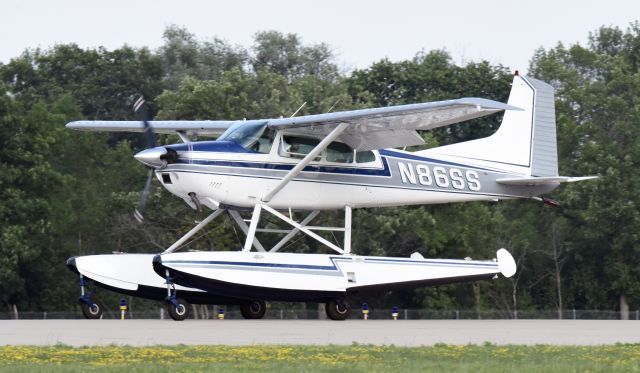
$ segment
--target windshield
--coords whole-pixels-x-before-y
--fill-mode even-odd
[[[233,141],[246,149],[253,150],[259,152],[269,152],[265,148],[270,146],[269,138],[273,138],[268,134],[272,131],[265,131],[267,127],[267,123],[241,123],[236,126],[232,126],[217,139],[220,140]],[[259,141],[262,137],[264,141]]]

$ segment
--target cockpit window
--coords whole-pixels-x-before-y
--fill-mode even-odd
[[[235,142],[244,148],[259,153],[269,153],[274,139],[274,131],[268,128],[266,123],[241,123],[236,126],[231,127],[217,139],[220,140],[234,141]]]
[[[250,149],[258,153],[262,153],[266,154],[270,153],[271,148],[274,141],[275,136],[275,132],[269,128],[265,128],[265,129],[260,136],[256,142],[250,145]]]

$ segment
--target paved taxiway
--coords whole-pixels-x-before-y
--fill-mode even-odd
[[[258,344],[330,344],[347,345],[355,342],[363,344],[409,346],[432,345],[436,343],[459,344],[480,344],[486,342],[497,344],[534,344],[587,345],[621,343],[640,343],[640,321],[592,320],[434,320],[367,320],[351,320],[340,322],[313,320],[190,320],[179,322],[163,320],[0,320],[0,345],[49,345],[59,343],[76,346],[114,344],[140,346],[146,345],[201,344],[245,345]]]

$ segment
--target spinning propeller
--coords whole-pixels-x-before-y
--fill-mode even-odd
[[[145,102],[144,97],[142,95],[135,103],[133,107],[134,112],[137,115],[138,119],[142,121],[144,126],[144,130],[147,146],[150,150],[156,148],[156,136],[148,120],[148,111]],[[145,208],[150,186],[155,168],[151,167],[138,205],[133,214],[135,219],[140,223],[144,223],[144,218],[143,213]]]

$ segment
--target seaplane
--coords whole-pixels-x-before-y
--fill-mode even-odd
[[[154,176],[166,190],[180,198],[195,211],[210,210],[210,214],[162,252],[143,254],[112,254],[71,257],[66,265],[80,276],[82,313],[89,318],[98,318],[103,306],[93,299],[89,284],[126,294],[167,301],[169,315],[177,321],[188,317],[190,303],[239,304],[244,318],[255,319],[264,317],[267,301],[306,302],[324,303],[328,318],[342,321],[350,315],[352,299],[371,292],[472,281],[513,276],[517,266],[509,251],[500,248],[492,260],[426,259],[418,251],[407,257],[383,257],[358,255],[351,242],[353,209],[380,207],[531,198],[552,205],[557,202],[543,196],[564,183],[592,178],[558,176],[554,90],[548,83],[515,74],[507,104],[482,98],[464,98],[442,101],[281,118],[249,120],[153,121],[145,119],[143,99],[133,105],[142,118],[137,121],[73,121],[66,126],[74,130],[144,132],[150,146],[133,157],[151,169],[135,216],[141,223],[149,187]],[[418,131],[425,131],[505,111],[499,130],[489,137],[417,151],[399,150],[425,143]],[[200,230],[223,214],[228,214],[247,237],[236,251],[180,251],[181,247]],[[319,242],[329,253],[283,252],[286,244],[301,233]],[[336,227],[309,225],[321,212],[344,211],[344,223]],[[154,133],[178,135],[182,143],[156,146]],[[270,229],[259,224],[266,213],[282,221],[288,229]],[[284,235],[274,246],[263,244],[256,233]],[[323,237],[322,231],[340,232],[341,242]],[[218,136],[214,141],[196,141],[196,136]],[[251,212],[250,219],[243,219],[241,211]]]

